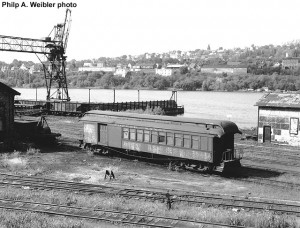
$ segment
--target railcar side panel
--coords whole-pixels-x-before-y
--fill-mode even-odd
[[[117,148],[122,148],[121,138],[122,128],[119,126],[109,125],[108,128],[108,146],[114,147]]]
[[[98,137],[97,130],[97,124],[95,123],[86,123],[88,122],[84,123],[84,140],[86,143],[97,144],[98,144],[98,139],[97,135]]]
[[[173,147],[171,147],[159,145],[148,144],[144,143],[127,141],[123,140],[122,143],[122,148],[136,151],[140,151],[145,152],[161,155],[175,157],[186,159],[193,160],[208,162],[212,162],[212,153],[207,151],[199,151]]]

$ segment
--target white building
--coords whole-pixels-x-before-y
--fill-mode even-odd
[[[124,68],[120,68],[116,69],[116,70],[114,74],[115,75],[116,75],[120,76],[125,77],[128,72],[128,70]]]
[[[91,63],[84,63],[83,67],[92,67],[94,65]]]
[[[173,72],[173,70],[171,69],[162,68],[160,69],[155,69],[155,74],[163,76],[171,76]]]
[[[95,71],[111,72],[115,72],[116,70],[116,68],[114,67],[79,67],[78,70],[79,72],[88,71],[97,72]]]

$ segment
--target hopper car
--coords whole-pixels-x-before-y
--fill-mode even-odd
[[[193,118],[176,117],[119,112],[100,111],[94,110],[85,113],[83,117],[79,120],[83,122],[83,139],[81,143],[86,148],[92,149],[102,153],[118,153],[136,157],[178,163],[184,167],[191,167],[195,169],[212,171],[216,169],[220,171],[227,167],[235,167],[240,166],[240,156],[236,151],[234,147],[234,136],[236,133],[241,134],[236,124],[230,121],[213,120]]]

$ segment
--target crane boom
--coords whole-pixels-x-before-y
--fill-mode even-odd
[[[25,38],[17,37],[0,35],[0,51],[24,52],[28,53],[47,54],[51,54],[51,49],[46,45],[50,44],[55,45],[56,42],[45,39],[46,40],[38,39]]]

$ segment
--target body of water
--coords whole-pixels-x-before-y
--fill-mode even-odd
[[[185,109],[184,117],[190,117],[225,120],[230,120],[236,123],[240,128],[251,127],[256,127],[257,123],[257,106],[253,106],[263,95],[263,93],[241,92],[215,92],[193,91],[178,91],[177,96],[179,105],[183,105]],[[159,100],[169,100],[173,92],[169,91],[140,90],[139,95],[140,101]],[[114,92],[110,89],[90,89],[90,102],[114,102]],[[46,100],[46,89],[42,88],[37,89],[14,88],[22,94],[15,99],[36,99],[36,93],[38,100]],[[115,90],[115,102],[138,101],[138,90]],[[89,98],[89,89],[69,89],[69,94],[71,98],[71,101],[88,102]]]

